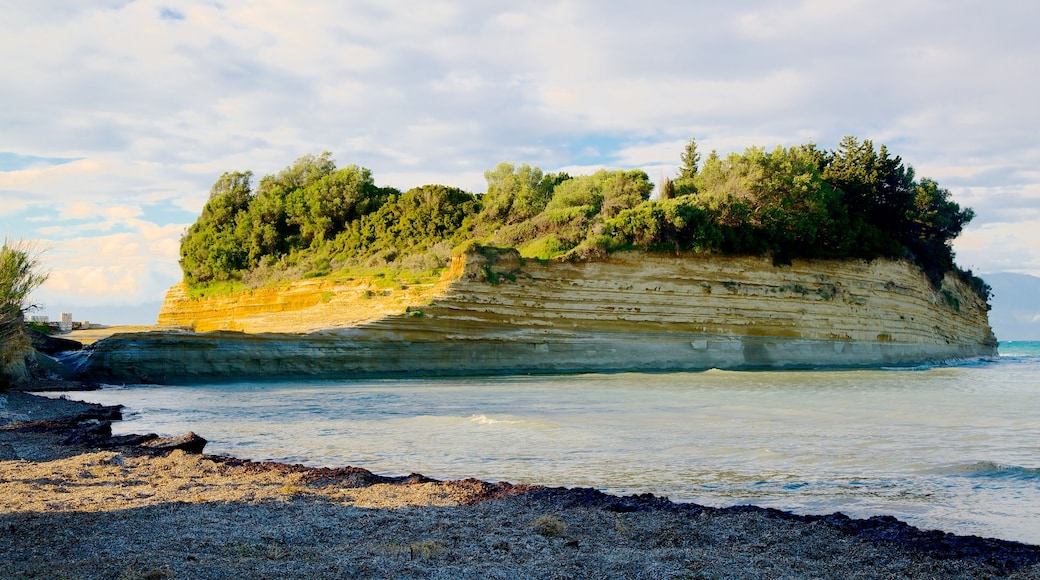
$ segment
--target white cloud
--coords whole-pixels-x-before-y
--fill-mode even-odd
[[[82,219],[96,216],[101,212],[96,204],[80,201],[71,201],[57,208],[58,212],[60,218],[65,220],[72,219]]]
[[[1033,220],[1011,223],[990,223],[977,227],[968,227],[955,242],[954,247],[957,257],[957,262],[964,267],[980,272],[1012,272],[1036,275],[1040,276],[1040,230],[1037,226],[1040,222],[1040,212],[1035,212]]]
[[[179,239],[184,226],[176,224],[162,226],[149,222],[131,218],[124,220],[124,225],[132,231],[62,240],[58,239],[45,239],[40,242],[47,250],[42,256],[49,269],[49,279],[34,295],[34,300],[45,303],[54,302],[67,304],[71,302],[86,305],[121,303],[136,304],[161,299],[167,287],[180,277],[178,261]],[[129,208],[115,208],[108,213],[112,215],[135,213]]]
[[[961,0],[885,0],[713,3],[648,0],[642,3],[597,3],[586,0],[540,0],[507,6],[473,0],[443,0],[420,3],[357,0],[296,5],[273,0],[89,2],[50,0],[16,3],[0,19],[0,76],[18,81],[0,94],[0,152],[79,161],[0,173],[0,212],[7,228],[60,241],[70,235],[82,248],[59,267],[71,293],[76,279],[141,296],[158,289],[150,280],[176,274],[176,242],[187,220],[157,215],[161,208],[200,212],[212,183],[224,171],[252,169],[258,177],[280,170],[302,154],[332,151],[341,165],[355,163],[371,168],[377,182],[405,189],[432,181],[483,192],[482,171],[506,160],[557,169],[642,168],[655,180],[674,171],[687,138],[696,137],[704,154],[813,141],[828,149],[847,133],[885,143],[923,176],[935,178],[979,214],[958,247],[960,259],[986,270],[1037,271],[1036,239],[1029,224],[1039,221],[1040,110],[1033,102],[1040,89],[1040,39],[1032,28],[1040,17],[1040,3],[1006,0],[981,5]],[[104,239],[134,249],[129,257],[105,253]],[[181,223],[167,233],[162,220]],[[28,221],[46,213],[52,221]],[[157,240],[146,238],[151,223]]]
[[[11,199],[0,197],[0,216],[11,215],[17,214],[23,212],[30,204],[28,200],[23,199]]]

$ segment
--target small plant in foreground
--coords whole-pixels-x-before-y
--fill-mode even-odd
[[[563,535],[566,531],[566,523],[561,519],[555,516],[549,515],[543,515],[536,520],[532,525],[536,533],[545,537],[558,537]]]

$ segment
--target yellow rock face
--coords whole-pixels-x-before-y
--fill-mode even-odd
[[[194,327],[195,333],[172,331],[116,335],[94,344],[82,368],[99,381],[185,383],[219,380],[662,370],[817,368],[917,364],[926,362],[994,356],[997,344],[988,324],[987,305],[952,275],[936,290],[916,266],[900,261],[813,261],[775,268],[768,259],[627,252],[581,263],[524,261],[515,251],[481,251],[458,257],[439,282],[427,286],[379,288],[370,281],[301,281],[279,290],[258,290],[225,297],[190,301],[181,286],[170,290],[159,321],[162,325]]]
[[[936,291],[917,267],[903,261],[797,261],[789,266],[774,267],[768,259],[630,252],[616,253],[596,261],[573,263],[524,260],[511,251],[486,256],[475,252],[459,256],[437,284],[404,288],[379,288],[367,280],[339,284],[324,280],[301,280],[281,289],[262,289],[215,298],[189,300],[182,285],[171,287],[159,317],[160,325],[190,326],[198,332],[228,330],[250,333],[299,333],[374,326],[404,332],[439,332],[449,335],[492,335],[506,330],[513,337],[518,330],[535,335],[556,332],[605,332],[694,333],[715,336],[739,336],[940,345],[994,345],[985,304],[971,289],[950,275]]]
[[[173,286],[168,291],[158,318],[158,325],[188,327],[200,332],[219,330],[255,333],[268,332],[301,333],[355,326],[404,312],[411,304],[422,304],[430,297],[440,294],[450,285],[450,279],[446,278],[440,283],[407,287],[378,285],[372,280],[337,282],[326,279],[299,280],[281,288],[264,288],[200,299],[190,299],[183,283]]]

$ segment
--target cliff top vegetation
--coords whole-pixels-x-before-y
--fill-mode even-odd
[[[703,159],[692,138],[681,155],[682,165],[676,178],[665,178],[659,185],[657,199],[650,199],[655,186],[642,170],[602,170],[582,176],[544,172],[537,167],[505,163],[485,172],[487,192],[479,195],[444,185],[425,185],[404,191],[376,185],[369,170],[355,165],[338,168],[329,153],[304,156],[276,174],[263,176],[254,187],[252,171],[224,173],[215,183],[201,215],[182,237],[180,253],[185,282],[196,291],[226,284],[257,286],[275,281],[328,275],[343,269],[385,269],[433,273],[447,264],[454,250],[470,244],[516,248],[525,258],[578,260],[621,249],[716,252],[733,255],[770,255],[778,266],[797,258],[872,259],[883,257],[910,259],[920,265],[935,285],[948,272],[956,272],[987,300],[990,287],[955,265],[951,242],[975,215],[970,208],[962,209],[936,181],[916,178],[914,169],[869,141],[846,136],[835,150],[822,150],[812,143],[770,150],[754,147],[723,157],[713,151]]]

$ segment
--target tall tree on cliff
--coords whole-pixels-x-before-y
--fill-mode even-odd
[[[675,196],[689,195],[697,193],[698,189],[696,183],[701,157],[697,147],[696,139],[691,138],[685,147],[683,152],[680,157],[682,162],[677,178],[674,182],[674,186]]]

